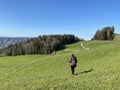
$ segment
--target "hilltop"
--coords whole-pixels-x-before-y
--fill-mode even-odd
[[[1,71],[0,78],[0,89],[3,90],[54,90],[119,90],[120,88],[120,68],[119,70],[120,57],[119,52],[120,54],[120,35],[116,33],[115,38],[115,40],[111,41],[96,41],[98,40],[90,41],[82,41],[75,43],[66,45],[66,48],[56,52],[56,54],[52,55],[31,55],[3,57],[0,58],[0,73]],[[71,75],[70,68],[68,62],[72,53],[74,53],[78,59],[78,64],[76,68],[75,73],[77,75]],[[81,48],[81,44],[82,42],[84,47],[88,48],[90,49],[86,50],[82,47]]]

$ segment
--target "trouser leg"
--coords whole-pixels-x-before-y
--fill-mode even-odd
[[[71,66],[71,71],[73,75],[74,73],[74,67]]]

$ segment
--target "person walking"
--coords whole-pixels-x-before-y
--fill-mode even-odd
[[[75,55],[73,53],[72,55],[69,62],[70,64],[72,75],[74,75],[75,68],[77,65],[77,59]]]

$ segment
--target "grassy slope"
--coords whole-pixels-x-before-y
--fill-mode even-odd
[[[67,45],[65,50],[58,51],[55,55],[31,55],[12,57],[0,57],[0,90],[119,90],[120,88],[120,66],[119,68],[120,60],[120,54],[119,56],[120,50],[120,37],[118,34],[116,38],[114,41],[91,41],[83,42],[85,46],[90,48],[89,50],[85,50],[80,46],[80,42],[73,44]],[[77,66],[75,71],[76,75],[72,76],[70,70],[70,68],[68,62],[70,57],[73,52],[77,57],[78,59],[78,66]]]

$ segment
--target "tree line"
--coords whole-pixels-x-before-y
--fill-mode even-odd
[[[40,36],[36,38],[30,38],[19,43],[13,44],[15,45],[10,45],[1,49],[0,52],[1,55],[8,56],[24,55],[29,54],[51,54],[51,53],[64,48],[64,45],[67,44],[73,43],[84,39],[78,39],[80,38],[73,36],[75,35],[64,34],[66,35],[46,35]]]
[[[114,38],[114,27],[113,26],[111,27],[105,27],[101,30],[97,30],[97,31],[93,38],[91,39],[94,40],[113,40]]]

